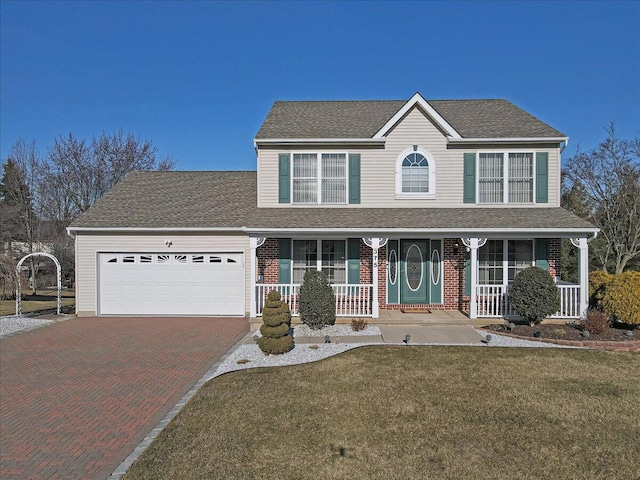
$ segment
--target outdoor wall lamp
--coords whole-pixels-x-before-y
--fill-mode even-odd
[[[459,251],[459,244],[456,242],[453,247],[453,253],[454,255],[458,255]]]
[[[171,247],[172,245],[172,241],[168,239],[166,241],[165,239],[165,244],[167,247]]]

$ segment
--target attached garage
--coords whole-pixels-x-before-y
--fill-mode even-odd
[[[102,315],[245,315],[245,265],[243,252],[181,253],[127,253],[98,253],[98,313]]]

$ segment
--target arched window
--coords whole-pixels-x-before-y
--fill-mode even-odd
[[[402,153],[398,158],[396,166],[396,198],[435,198],[435,163],[429,153],[423,150],[413,148]]]

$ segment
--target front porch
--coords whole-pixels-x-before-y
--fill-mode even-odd
[[[378,323],[447,323],[447,320],[467,323],[471,320],[482,319],[515,318],[515,313],[509,303],[508,293],[510,281],[521,269],[534,265],[544,268],[556,279],[561,299],[561,308],[550,319],[575,319],[582,316],[587,307],[588,280],[586,260],[588,248],[586,237],[571,240],[580,250],[580,285],[559,281],[560,239],[556,237],[531,239],[514,236],[510,239],[492,239],[486,247],[488,238],[454,238],[409,240],[380,238],[317,240],[317,248],[301,262],[292,253],[293,239],[279,239],[251,238],[252,253],[251,258],[252,287],[251,292],[251,318],[261,317],[266,295],[272,290],[277,290],[288,305],[294,318],[299,315],[298,304],[300,284],[290,280],[300,281],[306,267],[328,272],[336,300],[336,316],[349,322],[354,317],[372,318]],[[400,281],[407,282],[406,291],[412,295],[411,280],[418,286],[426,285],[423,299],[414,303],[401,302],[404,298]],[[409,263],[413,247],[413,255],[421,260],[417,269],[410,270]],[[316,241],[305,240],[307,246],[315,248]],[[424,257],[413,245],[420,245],[424,250]]]

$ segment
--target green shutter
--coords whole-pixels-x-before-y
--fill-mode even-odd
[[[279,153],[279,203],[290,203],[290,153]]]
[[[360,284],[360,238],[349,238],[347,241],[348,274],[347,284]]]
[[[544,152],[538,152],[536,155],[536,203],[548,203],[548,153]]]
[[[360,154],[349,154],[349,204],[360,204]]]
[[[464,184],[463,203],[476,203],[476,181],[475,177],[476,167],[476,155],[473,153],[464,153]]]
[[[471,293],[471,265],[470,252],[465,252],[464,275],[464,294],[469,297]]]
[[[280,238],[279,241],[279,278],[278,283],[283,284],[291,284],[291,252],[292,242],[290,238]]]
[[[536,266],[545,270],[549,270],[548,252],[549,244],[549,239],[535,239],[535,248]]]

